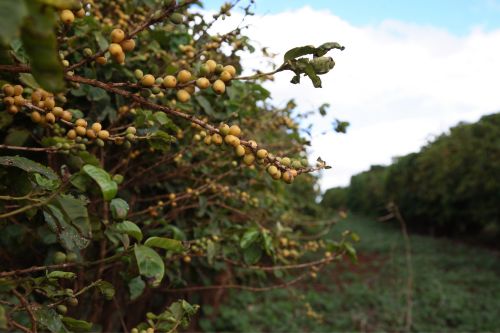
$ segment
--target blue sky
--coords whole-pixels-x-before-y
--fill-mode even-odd
[[[334,14],[355,25],[375,25],[387,19],[394,19],[421,25],[430,25],[443,28],[456,35],[463,35],[469,33],[471,28],[479,26],[486,30],[500,28],[500,0],[412,0],[319,0],[312,1],[302,0],[256,0],[256,13],[261,14],[274,14],[285,10],[301,8],[306,5],[318,10],[329,9]],[[204,1],[206,9],[214,9],[219,7],[224,1],[218,0],[209,0]]]

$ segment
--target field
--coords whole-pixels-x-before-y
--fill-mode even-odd
[[[361,241],[357,246],[359,261],[357,265],[345,261],[320,272],[316,280],[311,279],[293,288],[262,293],[232,291],[227,302],[217,310],[205,307],[206,318],[212,315],[213,320],[202,320],[199,325],[207,331],[305,332],[360,331],[364,332],[381,331],[403,331],[407,311],[408,273],[405,256],[405,245],[398,225],[394,222],[378,222],[374,219],[352,215],[335,227],[332,234],[348,229],[355,231],[361,236]],[[500,256],[496,252],[445,239],[439,239],[417,235],[410,235],[414,286],[411,299],[411,331],[445,331],[449,332],[478,331],[498,331],[500,327]]]

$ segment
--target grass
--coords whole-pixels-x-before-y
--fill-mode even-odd
[[[353,216],[337,225],[335,233],[348,229],[358,232],[362,240],[357,246],[359,261],[357,265],[343,262],[320,272],[318,278],[286,290],[275,290],[265,293],[256,293],[233,291],[214,316],[213,309],[205,307],[205,314],[199,323],[205,331],[256,332],[269,332],[400,331],[404,330],[404,319],[406,308],[407,276],[403,237],[395,221],[382,223],[368,218]],[[500,331],[500,257],[498,253],[448,240],[410,234],[414,282],[411,330],[429,332]]]

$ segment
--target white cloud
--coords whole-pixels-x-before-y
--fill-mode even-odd
[[[291,73],[277,74],[275,82],[268,84],[276,103],[281,103],[291,98],[297,99],[300,110],[310,110],[326,101],[332,105],[328,121],[319,117],[314,119],[316,129],[312,142],[311,159],[321,156],[335,167],[323,173],[321,184],[323,189],[338,185],[346,185],[351,175],[366,169],[372,164],[388,164],[394,156],[406,154],[417,150],[433,136],[439,134],[460,121],[475,121],[482,115],[500,110],[500,59],[500,30],[487,32],[477,28],[465,36],[456,36],[438,27],[416,25],[389,19],[376,26],[355,26],[326,10],[313,10],[309,6],[301,9],[270,15],[250,17],[247,21],[251,26],[247,33],[257,45],[270,47],[271,51],[281,53],[276,62],[285,51],[293,47],[310,44],[318,45],[328,41],[337,41],[346,46],[346,51],[330,52],[336,62],[335,70],[322,77],[324,89],[314,89],[306,79],[299,85],[290,85]],[[351,127],[346,136],[331,133],[331,121],[335,118],[351,121]],[[249,55],[242,57],[246,68],[261,68],[266,64],[259,55]],[[221,31],[227,31],[241,23],[241,16],[234,15],[214,28]],[[330,133],[321,135],[327,129]]]

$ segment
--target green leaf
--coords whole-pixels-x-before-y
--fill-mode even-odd
[[[56,15],[53,8],[45,6],[35,1],[29,1],[25,2],[28,7],[29,17],[25,20],[21,30],[21,37],[23,44],[25,50],[30,59],[30,65],[32,74],[36,80],[44,89],[53,93],[62,92],[65,87],[63,67],[59,59],[57,42],[54,30],[56,23]]]
[[[45,327],[50,331],[54,333],[68,332],[64,326],[59,316],[55,310],[42,306],[41,307],[34,309],[34,313],[36,321],[41,325]]]
[[[163,261],[159,254],[149,247],[144,245],[135,245],[134,251],[140,274],[146,277],[153,279],[153,286],[159,285],[164,275],[165,270]]]
[[[134,300],[138,298],[143,292],[145,288],[145,283],[140,276],[137,276],[129,281],[128,286],[130,294],[131,300]]]
[[[35,181],[39,186],[48,190],[54,190],[58,188],[60,184],[61,183],[57,180],[51,180],[44,177],[37,173],[34,174]]]
[[[140,242],[141,241],[143,237],[141,229],[134,223],[130,221],[123,221],[123,222],[115,224],[115,227],[118,232],[123,233],[135,238],[136,239]]]
[[[153,117],[156,121],[158,123],[161,125],[164,125],[171,122],[170,118],[167,116],[165,112],[158,111],[153,114]]]
[[[59,180],[59,178],[55,172],[51,169],[29,159],[23,157],[17,156],[0,156],[0,165],[15,167],[19,168],[29,173],[38,173],[42,175],[51,180]]]
[[[107,300],[111,300],[114,296],[115,294],[115,290],[113,285],[109,282],[102,280],[96,284],[96,287],[99,288],[99,289],[101,293]]]
[[[93,325],[91,322],[88,322],[83,320],[79,320],[74,318],[68,317],[64,316],[66,317],[62,317],[62,321],[64,324],[70,331],[75,332],[87,332],[91,330]]]
[[[306,55],[311,54],[313,54],[316,50],[315,46],[309,45],[308,46],[296,47],[289,50],[285,53],[284,58],[284,62]]]
[[[76,276],[76,274],[72,272],[60,271],[53,271],[47,274],[47,278],[52,279],[74,279]]]
[[[39,89],[40,87],[39,83],[37,82],[36,81],[32,74],[28,73],[21,73],[19,76],[20,81],[26,85],[33,89]]]
[[[308,63],[305,67],[304,71],[309,78],[310,78],[315,88],[320,88],[322,87],[322,83],[320,78],[319,77],[316,73],[311,63]]]
[[[217,250],[214,242],[210,240],[208,240],[207,243],[207,259],[209,264],[212,265],[214,264],[214,260],[216,255],[216,250]]]
[[[259,261],[263,253],[261,246],[257,243],[253,243],[252,245],[245,249],[243,253],[244,261],[248,264],[254,264]]]
[[[243,235],[240,241],[240,247],[244,249],[248,247],[253,243],[259,238],[260,234],[259,230],[254,228],[254,229],[247,230]]]
[[[46,221],[49,227],[57,236],[59,243],[66,249],[72,251],[77,251],[87,247],[89,245],[92,235],[87,209],[83,200],[77,199],[69,195],[59,195],[49,204],[44,207],[43,213]]]
[[[127,202],[124,200],[120,198],[115,198],[111,200],[110,206],[113,218],[121,220],[126,218],[127,215],[129,210],[129,206]]]
[[[177,240],[168,238],[160,237],[150,237],[145,241],[144,245],[151,247],[155,247],[179,253],[184,251],[183,243]]]
[[[108,201],[114,198],[117,193],[118,185],[113,181],[108,173],[104,170],[98,167],[89,164],[83,165],[83,171],[88,175],[100,186],[102,194],[104,199]]]
[[[77,10],[81,8],[81,4],[76,0],[36,0],[47,5],[55,7],[62,10],[63,9]]]
[[[10,44],[11,40],[17,36],[19,32],[19,28],[24,18],[27,14],[27,10],[23,1],[0,0],[0,11],[3,15],[0,21],[0,44],[6,45]]]
[[[5,309],[1,304],[0,306],[0,329],[7,330],[7,319]]]

